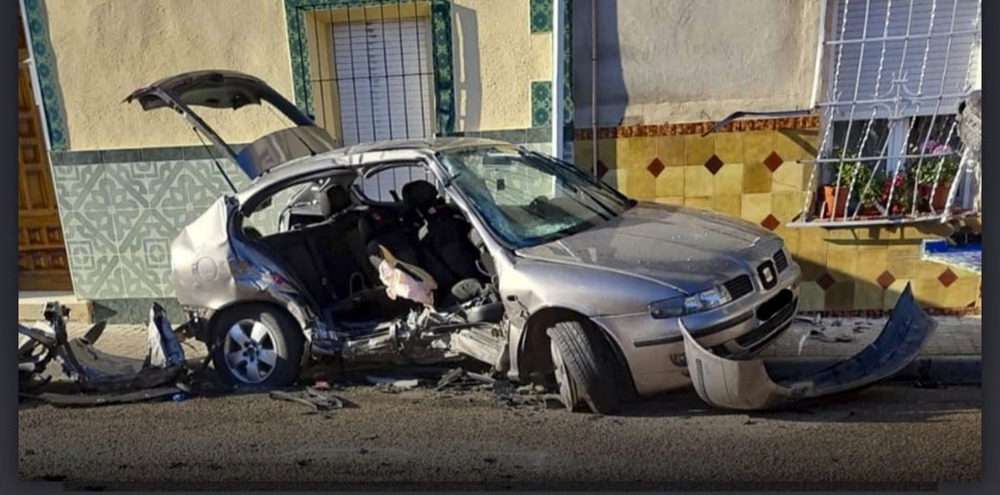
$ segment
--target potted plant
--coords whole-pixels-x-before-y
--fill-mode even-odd
[[[891,204],[886,205],[886,215],[899,215],[909,211],[911,204],[911,197],[908,191],[912,191],[912,174],[900,173],[893,178],[891,173],[881,180],[880,183],[878,200],[880,204],[885,204],[889,202],[890,190],[892,193]]]
[[[865,166],[863,170],[858,170],[855,186],[857,192],[859,205],[858,210],[859,215],[868,217],[881,215],[883,213],[879,207],[879,202],[883,199],[884,185],[886,179],[880,174],[872,175],[872,169]]]
[[[859,183],[864,184],[870,174],[870,168],[861,161],[845,161],[840,163],[839,169],[834,176],[834,182],[822,185],[822,194],[823,200],[821,214],[823,218],[844,218],[852,179],[857,188]],[[832,156],[839,156],[839,151],[835,149]],[[854,157],[844,157],[849,159]]]
[[[912,160],[909,167],[909,171],[912,176],[910,184],[916,183],[917,191],[918,211],[942,211],[945,207],[952,182],[957,174],[959,162],[958,157],[949,146],[929,140],[924,149],[926,153],[938,155],[946,154],[942,156],[924,158],[922,165],[918,159]]]

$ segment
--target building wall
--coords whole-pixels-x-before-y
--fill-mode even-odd
[[[892,308],[907,283],[911,283],[917,300],[927,307],[962,311],[981,308],[980,295],[981,276],[919,259],[921,240],[940,237],[939,225],[826,229],[817,227],[794,228],[786,226],[803,210],[813,165],[803,162],[814,157],[818,143],[817,118],[805,118],[747,121],[737,130],[700,136],[712,123],[604,128],[598,134],[599,173],[604,181],[636,199],[711,210],[752,222],[779,234],[802,269],[801,309],[805,311],[830,311],[883,310]],[[592,141],[588,132],[577,131],[575,146],[576,165],[585,170],[591,170]]]
[[[812,90],[820,5],[820,0],[748,0],[737,2],[726,0],[677,1],[644,0],[601,0],[597,2],[598,31],[597,35],[598,53],[598,126],[629,124],[717,120],[736,110],[766,111],[808,108]],[[591,123],[591,1],[575,0],[573,8],[573,83],[577,127]]]
[[[258,76],[286,95],[291,95],[292,82],[283,3],[279,0],[240,0],[238,9],[231,0],[202,0],[195,2],[180,0],[46,0],[44,6],[63,109],[69,150],[81,150],[194,145],[200,142],[188,125],[173,112],[166,110],[143,112],[138,105],[121,103],[122,99],[135,89],[162,78],[186,71],[214,68],[238,70]],[[238,144],[278,128],[276,119],[267,112],[219,112],[209,117],[222,136]]]
[[[258,76],[290,99],[302,104],[302,86],[292,69],[299,60],[292,50],[296,37],[288,28],[297,7],[326,6],[340,13],[379,3],[373,0],[132,0],[26,0],[26,11],[51,127],[58,133],[52,154],[53,176],[76,296],[143,318],[148,306],[129,303],[173,296],[167,255],[170,242],[184,227],[229,188],[196,135],[176,113],[163,109],[144,113],[137,104],[120,103],[132,90],[172,74],[199,69],[232,69]],[[435,8],[451,7],[453,56],[456,95],[462,95],[456,114],[459,132],[523,143],[536,150],[550,151],[548,127],[532,127],[532,83],[550,78],[551,19],[537,13],[546,2],[531,0],[457,0],[446,5],[437,0],[419,6],[434,18],[433,33],[439,31]],[[238,112],[197,109],[230,143],[245,143],[278,128],[280,121],[264,108],[247,107]],[[225,160],[220,162],[238,189],[247,183],[246,176]],[[450,76],[452,67],[435,67],[435,77]]]
[[[531,82],[551,80],[551,48],[552,36],[550,30],[532,33],[531,22],[532,0],[453,0],[453,22],[455,86],[457,105],[456,131],[470,131],[525,128],[532,127],[532,113]]]

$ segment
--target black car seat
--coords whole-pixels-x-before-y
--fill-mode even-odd
[[[456,282],[467,279],[480,279],[484,277],[476,265],[479,254],[469,238],[471,227],[459,211],[449,205],[439,196],[436,188],[430,183],[424,180],[418,180],[405,185],[402,190],[402,198],[408,209],[415,212],[425,223],[418,237],[433,256],[444,263]]]

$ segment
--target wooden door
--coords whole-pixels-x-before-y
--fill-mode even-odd
[[[18,266],[18,290],[67,290],[72,288],[61,226],[38,111],[34,101],[28,63],[28,54],[22,24],[19,18],[18,57]]]

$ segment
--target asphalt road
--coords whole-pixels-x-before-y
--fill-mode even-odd
[[[63,481],[68,487],[122,489],[227,489],[250,488],[348,490],[371,489],[598,489],[633,488],[920,489],[942,480],[979,480],[981,468],[981,390],[977,388],[921,389],[905,385],[875,387],[778,412],[748,414],[711,410],[689,392],[627,406],[621,416],[598,416],[533,405],[508,406],[489,391],[441,393],[426,388],[390,394],[369,386],[350,387],[336,393],[357,405],[325,416],[307,413],[303,405],[270,399],[266,394],[233,395],[182,401],[68,409],[24,401],[19,410],[19,470],[21,479]]]

